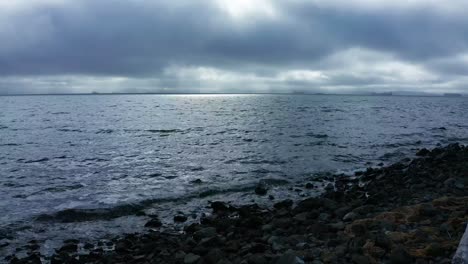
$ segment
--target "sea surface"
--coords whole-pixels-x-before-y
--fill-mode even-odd
[[[0,243],[12,244],[37,239],[46,244],[45,251],[52,250],[59,240],[73,237],[100,238],[125,232],[139,231],[147,219],[133,216],[137,210],[150,210],[169,219],[179,209],[196,217],[206,205],[205,200],[229,198],[241,202],[269,198],[249,196],[258,182],[264,180],[272,185],[299,184],[323,172],[350,173],[354,170],[394,162],[414,154],[416,149],[455,142],[468,143],[468,98],[436,97],[302,95],[58,95],[54,96],[0,96]]]

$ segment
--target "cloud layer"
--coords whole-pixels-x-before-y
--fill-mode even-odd
[[[430,92],[468,92],[468,20],[463,11],[468,8],[467,1],[396,0],[390,1],[363,0],[347,1],[340,0],[288,1],[258,0],[202,0],[198,1],[90,0],[0,0],[0,93],[92,92],[283,92],[296,91],[329,92],[390,91],[406,90]]]

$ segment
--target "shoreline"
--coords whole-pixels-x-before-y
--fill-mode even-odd
[[[19,259],[15,256],[7,256],[4,260],[13,263],[108,263],[205,263],[211,264],[246,263],[260,264],[265,263],[411,263],[450,263],[465,229],[468,218],[468,147],[452,144],[445,147],[419,151],[416,159],[409,159],[381,168],[372,168],[354,173],[355,177],[336,175],[332,184],[327,185],[322,195],[295,201],[285,200],[277,202],[272,207],[264,208],[256,204],[240,206],[214,201],[210,205],[213,214],[208,214],[197,223],[186,225],[182,234],[171,234],[158,231],[163,223],[155,215],[146,225],[151,231],[147,233],[125,235],[114,239],[106,245],[85,243],[72,239],[68,241],[50,258],[42,256],[37,251],[39,245],[31,243],[29,256]],[[260,184],[256,190],[257,194],[268,196],[268,187]],[[175,222],[185,222],[188,218],[185,214],[174,215]],[[305,183],[305,188],[313,188],[309,183]]]

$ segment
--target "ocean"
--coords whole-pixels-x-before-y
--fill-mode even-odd
[[[0,96],[0,213],[0,244],[6,240],[12,246],[35,238],[45,243],[44,251],[51,250],[60,240],[68,238],[97,239],[141,230],[145,222],[145,216],[136,216],[135,212],[144,210],[160,215],[169,224],[174,213],[181,210],[196,218],[203,212],[208,200],[228,199],[236,203],[258,202],[267,201],[269,197],[258,197],[252,192],[259,181],[266,181],[278,190],[273,193],[277,198],[294,194],[282,191],[282,186],[299,186],[315,175],[326,173],[348,173],[368,167],[391,163],[414,154],[415,150],[440,144],[468,142],[468,99],[463,97],[428,97],[329,95],[48,95],[44,96]]]

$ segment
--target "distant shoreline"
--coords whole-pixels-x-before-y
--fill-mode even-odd
[[[92,96],[115,95],[285,95],[292,96],[290,95],[301,96],[360,96],[383,97],[436,97],[459,98],[464,98],[468,97],[468,95],[462,94],[459,96],[448,96],[444,94],[364,94],[338,94],[316,93],[40,93],[34,94],[0,94],[0,97],[17,96],[81,96],[85,95],[87,96],[92,95]]]

